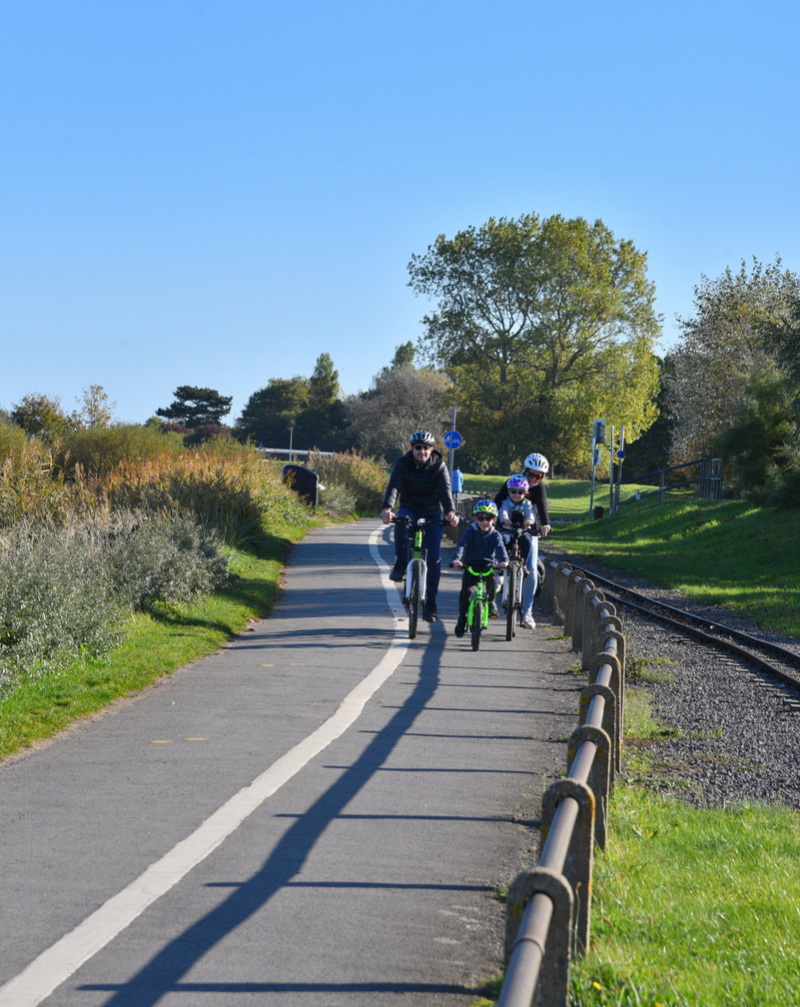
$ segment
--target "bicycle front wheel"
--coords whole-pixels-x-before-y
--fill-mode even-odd
[[[480,644],[480,638],[483,626],[484,601],[478,597],[473,604],[473,610],[471,630],[471,641],[473,651],[478,651]]]
[[[417,632],[420,604],[421,584],[419,567],[417,563],[411,562],[408,574],[409,578],[408,591],[408,630],[410,639],[414,639]]]
[[[517,589],[517,579],[518,573],[516,565],[512,564],[505,571],[506,582],[504,595],[506,600],[506,641],[512,640],[515,634],[516,607]]]

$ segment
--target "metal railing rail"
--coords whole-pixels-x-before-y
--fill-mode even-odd
[[[591,896],[594,846],[605,847],[608,797],[620,764],[625,648],[625,642],[615,610],[584,573],[556,560],[549,560],[543,594],[543,606],[571,639],[572,649],[581,653],[581,665],[590,681],[579,697],[579,725],[568,740],[568,775],[551,785],[544,794],[542,808],[542,848],[537,866],[519,873],[510,886],[506,909],[506,971],[497,1007],[567,1007],[570,960],[589,948],[591,923]]]
[[[690,462],[657,470],[635,477],[632,481],[638,484],[644,484],[649,480],[658,480],[658,486],[649,491],[640,492],[639,496],[616,502],[618,507],[657,496],[659,506],[663,506],[665,498],[670,492],[693,487],[699,497],[715,502],[722,500],[725,474],[725,458],[701,458]],[[676,482],[673,474],[686,469],[696,470],[696,474],[688,479],[679,478]]]

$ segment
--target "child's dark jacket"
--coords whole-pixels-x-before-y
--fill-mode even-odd
[[[460,561],[464,567],[471,567],[479,571],[484,572],[490,568],[490,561],[493,560],[497,563],[508,563],[508,555],[500,532],[493,526],[487,531],[482,531],[474,521],[462,535],[453,555],[453,561]]]

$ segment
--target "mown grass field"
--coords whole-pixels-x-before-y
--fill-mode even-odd
[[[800,638],[800,515],[795,511],[766,510],[742,501],[723,501],[717,504],[685,500],[660,507],[649,506],[637,511],[635,502],[625,506],[617,517],[582,522],[556,529],[557,540],[565,549],[596,558],[600,563],[663,586],[705,603],[724,606],[757,626]]]

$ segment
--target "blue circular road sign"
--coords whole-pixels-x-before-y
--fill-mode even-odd
[[[463,442],[462,435],[453,429],[445,434],[443,440],[446,447],[452,450],[458,449]]]

